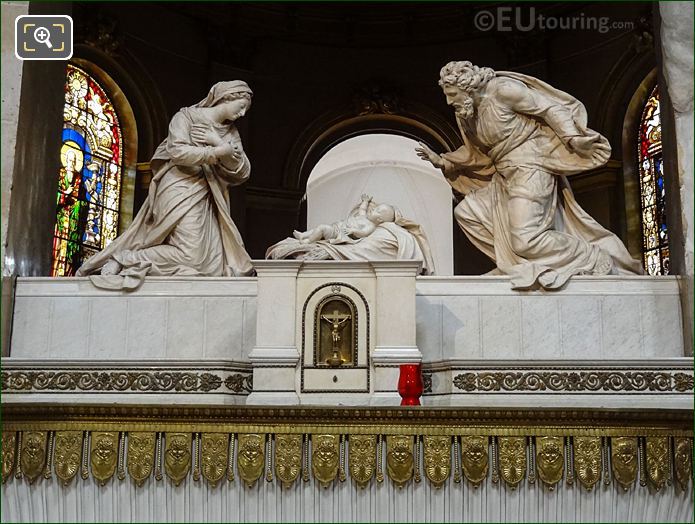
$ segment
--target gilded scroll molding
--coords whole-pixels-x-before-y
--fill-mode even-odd
[[[73,391],[116,392],[212,392],[221,388],[223,381],[221,375],[208,372],[128,371],[4,371],[0,373],[2,392],[69,392]],[[250,373],[244,374],[238,373],[227,376],[224,380],[224,384],[227,389],[236,393],[252,391],[252,379]]]
[[[519,391],[530,392],[540,391],[567,392],[640,392],[647,391],[652,393],[669,392],[679,392],[683,393],[693,391],[694,379],[692,375],[680,372],[626,371],[579,371],[575,372],[547,371],[518,372],[514,371],[501,371],[499,372],[469,372],[456,375],[453,380],[453,384],[457,389],[469,392],[515,392]]]

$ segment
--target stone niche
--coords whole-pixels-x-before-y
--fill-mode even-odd
[[[301,311],[301,393],[348,392],[369,393],[370,311],[365,297],[355,286],[339,282],[329,282],[316,287],[307,297]]]

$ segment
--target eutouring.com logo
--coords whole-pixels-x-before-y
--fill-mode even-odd
[[[583,13],[570,16],[551,16],[536,12],[535,7],[515,7],[507,6],[491,10],[481,10],[474,16],[474,27],[480,31],[500,31],[498,32],[545,30],[577,30],[596,31],[600,33],[606,33],[612,30],[632,30],[635,24],[630,21],[612,21],[607,17],[587,16]]]

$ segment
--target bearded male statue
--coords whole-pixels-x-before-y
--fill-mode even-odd
[[[551,289],[563,286],[572,275],[643,274],[641,263],[632,258],[620,240],[600,225],[578,205],[565,178],[604,165],[610,157],[611,149],[608,140],[588,127],[585,107],[573,97],[535,78],[512,72],[495,71],[487,67],[478,67],[467,61],[451,62],[442,68],[439,81],[449,105],[454,107],[464,145],[456,151],[439,155],[422,143],[416,151],[420,157],[441,169],[452,187],[466,196],[455,210],[456,220],[472,243],[496,263],[495,273],[510,276],[513,289],[522,289],[540,286]]]

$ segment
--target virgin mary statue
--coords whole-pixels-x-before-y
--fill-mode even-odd
[[[92,275],[92,282],[99,287],[109,289],[136,289],[146,276],[240,276],[252,274],[253,269],[239,232],[230,216],[228,186],[244,183],[250,175],[250,162],[245,154],[234,122],[245,114],[251,105],[252,91],[243,80],[215,83],[205,99],[191,107],[182,108],[171,120],[167,137],[157,149],[151,161],[153,175],[147,199],[129,228],[106,248],[85,262],[77,272],[78,276]]]

